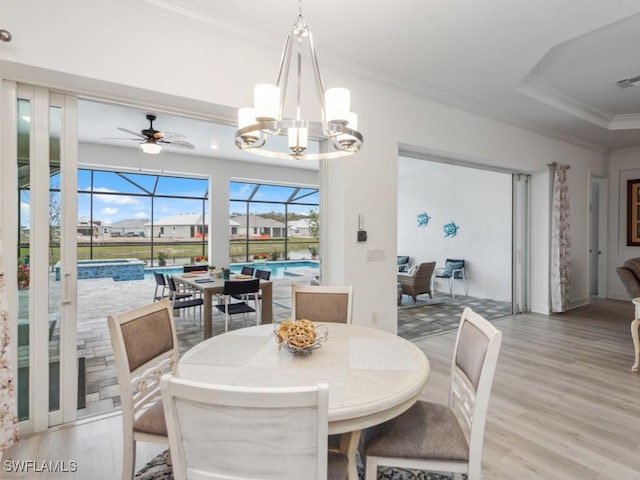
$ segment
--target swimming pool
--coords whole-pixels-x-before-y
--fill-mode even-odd
[[[303,275],[310,269],[318,270],[320,262],[308,260],[302,260],[300,261],[285,261],[275,262],[253,263],[252,262],[231,264],[230,269],[232,274],[239,274],[243,266],[247,266],[254,267],[261,270],[267,270],[271,271],[271,278],[278,278],[293,277]],[[182,266],[173,266],[169,267],[145,268],[145,278],[153,278],[153,272],[161,272],[165,274],[179,274],[183,272]]]
[[[107,259],[79,260],[77,263],[77,278],[80,280],[84,279],[103,278],[111,278],[116,281],[140,280],[144,278],[144,262],[136,258],[124,258],[120,259]],[[55,277],[56,281],[60,281],[60,261],[55,266]]]

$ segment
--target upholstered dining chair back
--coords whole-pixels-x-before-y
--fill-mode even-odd
[[[292,317],[294,320],[305,319],[317,322],[351,323],[352,319],[352,286],[321,286],[299,285],[294,284],[292,287]]]
[[[133,479],[135,460],[135,441],[141,441],[159,443],[168,443],[166,426],[161,398],[160,379],[164,373],[174,372],[178,361],[178,346],[171,302],[166,298],[152,304],[119,314],[109,315],[107,319],[111,340],[120,393],[123,424],[123,479]]]
[[[189,381],[167,375],[162,378],[162,392],[173,461],[173,473],[175,480],[194,478],[202,479],[319,480],[327,479],[328,386],[324,384],[306,387],[270,388],[220,386]]]
[[[451,380],[448,406],[420,400],[403,414],[377,428],[376,432],[365,432],[366,480],[376,479],[378,465],[392,466],[430,471],[461,473],[467,474],[468,480],[481,480],[481,462],[484,433],[489,401],[501,343],[502,335],[492,324],[467,307],[463,311],[456,339],[450,374]]]

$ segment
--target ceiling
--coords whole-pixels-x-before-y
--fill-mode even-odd
[[[640,75],[640,3],[635,0],[488,0],[398,0],[372,3],[365,0],[308,2],[303,3],[303,14],[314,35],[320,63],[372,81],[379,82],[484,115],[604,151],[640,146],[640,82],[627,88],[617,86],[616,81]],[[136,0],[135,7],[231,35],[242,36],[281,45],[297,13],[298,4],[295,0],[212,2],[208,0]],[[246,159],[256,158],[238,151],[233,144],[233,129],[155,112],[82,102],[80,134],[81,140],[103,142],[106,136],[120,136],[117,125],[135,131],[147,128],[146,113],[157,113],[156,129],[184,133],[189,141],[197,146],[196,154]],[[100,130],[91,131],[92,123],[81,120],[89,116],[102,119]]]

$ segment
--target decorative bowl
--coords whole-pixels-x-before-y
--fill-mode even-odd
[[[274,324],[274,330],[276,341],[280,347],[285,349],[294,355],[306,355],[321,347],[328,337],[328,327],[323,324],[315,324],[307,320],[299,320],[296,322],[288,321]],[[299,331],[292,327],[299,322],[307,322],[306,327]],[[313,332],[308,331],[309,328],[313,328]],[[287,330],[281,333],[281,329]]]

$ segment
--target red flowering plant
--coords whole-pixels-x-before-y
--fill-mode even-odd
[[[198,256],[194,257],[194,262],[197,263],[207,262],[207,256]]]
[[[28,263],[26,263],[21,259],[18,265],[18,288],[23,289],[28,288],[30,284],[30,267]]]

